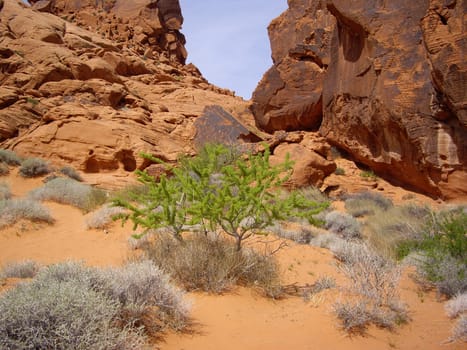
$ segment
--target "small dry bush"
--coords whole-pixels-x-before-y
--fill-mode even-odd
[[[334,278],[329,276],[323,276],[319,278],[310,286],[307,286],[303,288],[302,289],[302,297],[306,300],[304,301],[309,301],[313,295],[314,295],[318,294],[325,290],[331,289],[336,287],[336,282]]]
[[[467,313],[467,292],[463,292],[465,293],[459,294],[457,295],[450,300],[445,304],[445,308],[447,315],[451,318],[456,318],[465,313]]]
[[[325,228],[331,232],[336,234],[347,240],[357,239],[361,238],[360,225],[358,221],[355,218],[348,214],[337,211],[332,211],[325,216]]]
[[[301,225],[282,222],[275,222],[274,225],[267,227],[267,231],[271,232],[280,237],[294,241],[300,244],[309,244],[313,237],[316,235],[313,228],[309,225]]]
[[[60,167],[59,172],[62,174],[66,176],[79,182],[83,181],[83,180],[80,174],[72,167],[68,166],[65,166],[61,168]]]
[[[455,207],[438,213],[432,213],[427,223],[423,228],[420,236],[406,242],[398,247],[402,257],[406,256],[409,252],[418,252],[419,258],[414,261],[421,281],[436,288],[438,293],[450,297],[467,292],[467,234],[467,209],[464,207]]]
[[[451,336],[450,340],[455,341],[460,341],[467,342],[467,314],[463,314],[465,315],[460,316],[455,325],[452,332],[452,336]]]
[[[113,221],[114,216],[128,212],[124,208],[120,207],[113,207],[108,205],[104,205],[103,207],[91,213],[86,219],[86,227],[89,229],[103,229],[109,226]]]
[[[18,261],[20,262],[9,263],[4,266],[0,274],[5,278],[32,278],[36,276],[41,267],[41,265],[36,262],[32,260]]]
[[[355,217],[361,217],[369,215],[374,215],[378,211],[385,211],[393,206],[392,200],[386,198],[382,195],[375,192],[365,191],[361,192],[347,196],[345,203],[345,207],[347,212],[351,215]]]
[[[278,297],[281,291],[278,266],[273,256],[259,253],[254,250],[246,248],[238,251],[234,243],[228,240],[218,237],[206,236],[202,234],[195,234],[181,242],[168,235],[161,235],[153,241],[148,241],[142,248],[146,257],[152,260],[187,290],[201,290],[214,293],[219,293],[229,289],[236,284],[259,287],[267,296]]]
[[[6,163],[0,162],[0,176],[5,176],[9,174],[10,172],[8,165]]]
[[[48,209],[46,208],[40,203],[34,200],[26,199],[12,199],[0,201],[0,227],[8,226],[22,219],[28,220],[34,222],[45,222],[50,224],[54,222],[54,220],[50,213]]]
[[[19,170],[19,174],[24,177],[29,178],[37,177],[49,174],[52,170],[48,162],[42,159],[38,158],[29,158],[22,162]]]
[[[407,241],[416,239],[421,236],[421,231],[430,213],[427,208],[413,205],[408,205],[404,206],[393,206],[386,210],[376,210],[374,215],[367,217],[364,228],[370,245],[376,249],[379,253],[386,257],[395,259],[400,257],[399,252],[400,247]]]
[[[110,299],[101,293],[85,287],[77,281],[69,281],[65,282],[50,280],[46,283],[34,282],[19,285],[0,296],[0,349],[101,349],[143,349],[144,339],[139,330],[127,326],[122,328],[117,326],[120,308],[118,302]]]
[[[373,251],[366,245],[353,243],[347,249],[342,247],[340,268],[350,281],[350,291],[354,296],[354,300],[345,302],[339,302],[334,305],[334,310],[337,316],[341,320],[343,329],[349,332],[355,332],[362,333],[371,324],[384,328],[394,329],[396,325],[407,322],[408,318],[406,308],[400,301],[397,294],[397,289],[400,277],[400,269],[391,261],[384,258]]]
[[[186,327],[190,306],[184,299],[184,293],[178,288],[171,284],[169,276],[148,260],[137,262],[132,262],[121,268],[111,268],[103,271],[104,282],[106,282],[100,290],[113,299],[118,300],[130,321],[140,323],[147,329],[151,326],[143,321],[151,313],[156,313],[150,319],[158,319],[157,326],[167,327],[168,326],[173,329],[181,330]],[[142,321],[138,315],[142,315]]]
[[[0,201],[6,200],[10,199],[12,194],[11,193],[10,187],[6,183],[2,182],[1,184],[0,182]]]
[[[85,289],[101,294],[118,305],[118,311],[119,323],[125,327],[129,325],[147,334],[153,335],[162,329],[167,327],[178,330],[182,329],[187,325],[189,306],[184,300],[184,292],[171,284],[169,277],[150,261],[131,262],[120,268],[99,269],[85,266],[76,262],[67,262],[49,266],[41,270],[38,274],[35,281],[46,286],[51,283],[75,283]]]
[[[0,161],[9,165],[17,166],[21,164],[21,158],[16,155],[16,153],[10,150],[0,149]]]
[[[29,196],[34,199],[39,200],[47,200],[54,201],[59,203],[71,205],[81,209],[86,212],[88,212],[102,204],[107,200],[107,196],[106,192],[89,185],[81,183],[69,178],[55,178],[45,184],[41,187],[30,192]]]

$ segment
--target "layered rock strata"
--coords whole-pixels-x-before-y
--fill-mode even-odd
[[[74,1],[36,2],[33,9],[16,0],[4,0],[0,13],[0,147],[12,149],[21,155],[42,157],[58,164],[70,164],[87,173],[114,171],[130,172],[145,165],[139,155],[143,150],[167,161],[176,161],[180,154],[191,154],[195,153],[194,138],[196,134],[195,119],[203,114],[205,106],[217,104],[233,115],[244,113],[252,121],[246,102],[229,91],[209,84],[194,65],[182,65],[184,55],[180,56],[171,48],[150,44],[156,32],[163,36],[178,28],[182,20],[177,1],[158,1],[155,8],[142,1]],[[77,25],[86,19],[89,23],[100,17],[117,16],[111,23],[119,28],[112,41],[109,34],[97,33],[107,27],[101,21],[90,31]],[[136,36],[126,39],[128,25],[137,31],[136,16],[149,27],[144,27],[139,46],[135,44]],[[154,14],[154,22],[148,21],[144,14]],[[52,13],[75,17],[60,18]]]

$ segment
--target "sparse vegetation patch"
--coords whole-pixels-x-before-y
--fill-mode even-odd
[[[29,196],[34,199],[39,200],[49,200],[64,204],[68,204],[81,209],[86,212],[87,212],[103,204],[107,200],[107,196],[106,192],[86,184],[81,183],[69,178],[55,178],[45,184],[41,187],[30,192]]]
[[[22,161],[20,157],[14,152],[10,150],[2,149],[0,149],[0,161],[9,165],[16,166],[20,165]]]
[[[238,251],[234,243],[221,237],[210,235],[194,234],[182,242],[166,234],[157,236],[155,240],[147,241],[142,247],[145,257],[150,259],[168,273],[187,290],[201,290],[214,293],[219,293],[229,289],[236,284],[255,286],[271,297],[279,297],[281,290],[278,265],[273,256],[259,253],[252,249],[244,249]]]
[[[349,332],[363,333],[370,324],[384,328],[393,329],[398,325],[408,321],[407,309],[400,301],[397,294],[397,289],[400,276],[400,269],[389,260],[385,259],[373,251],[367,245],[353,243],[352,247],[342,252],[340,268],[350,281],[349,291],[353,294],[349,301],[335,303],[334,308],[337,317],[341,320],[343,329]]]
[[[0,227],[10,225],[22,219],[23,219],[35,222],[40,222],[53,223],[54,221],[48,209],[44,207],[41,203],[34,200],[26,199],[12,199],[0,201]]]
[[[357,239],[361,238],[360,225],[356,219],[350,215],[336,211],[332,211],[325,216],[325,228],[334,233],[348,240],[353,239]]]
[[[128,211],[121,207],[115,207],[104,205],[104,206],[93,212],[89,214],[86,220],[86,227],[89,229],[102,229],[108,226],[113,222],[113,218],[119,215],[124,214]]]
[[[146,349],[146,335],[152,335],[166,327],[180,329],[186,326],[188,308],[183,299],[183,292],[171,285],[168,276],[150,262],[146,261],[126,265],[122,268],[104,269],[86,267],[79,263],[67,262],[43,268],[31,282],[22,284],[0,295],[0,349],[24,349],[28,348],[47,349]]]
[[[10,188],[8,184],[3,182],[0,182],[0,201],[3,201],[11,198],[11,192]]]
[[[26,178],[30,178],[42,176],[47,174],[51,172],[52,170],[48,162],[42,159],[38,158],[28,158],[22,162],[19,171],[20,175]]]
[[[11,263],[6,264],[2,269],[0,274],[5,278],[32,278],[36,276],[41,267],[41,265],[36,262],[32,260],[26,260],[22,261]]]
[[[5,176],[9,174],[10,172],[9,168],[7,164],[3,162],[0,162],[0,176]]]
[[[467,291],[467,237],[465,233],[467,232],[467,214],[464,208],[457,208],[436,214],[432,214],[427,224],[424,226],[422,234],[417,237],[402,244],[399,253],[403,256],[402,251],[405,255],[412,251],[418,251],[421,257],[415,261],[420,275],[424,280],[430,283],[437,288],[438,292],[450,297]]]
[[[61,168],[60,167],[59,172],[62,174],[70,178],[80,182],[83,181],[83,180],[80,174],[72,167],[68,166],[65,166]]]

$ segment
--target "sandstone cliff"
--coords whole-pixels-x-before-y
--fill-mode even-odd
[[[68,163],[87,173],[118,170],[130,172],[143,165],[138,152],[145,151],[168,161],[175,161],[180,153],[193,154],[197,131],[195,121],[207,105],[218,105],[237,116],[245,116],[244,124],[254,124],[245,102],[229,91],[210,85],[194,65],[183,65],[186,55],[183,36],[179,31],[183,20],[177,0],[96,1],[82,0],[33,1],[32,8],[17,0],[4,0],[0,12],[0,146],[28,156],[39,156],[57,163]]]
[[[264,76],[253,95],[253,111],[258,125],[270,132],[278,130],[307,130],[318,129],[327,140],[348,152],[354,159],[371,167],[380,175],[405,184],[432,195],[453,198],[467,195],[467,126],[466,122],[467,92],[467,67],[465,57],[467,38],[465,30],[467,3],[461,0],[386,1],[368,0],[347,1],[335,0],[291,0],[287,11],[272,22],[269,28],[274,65]]]

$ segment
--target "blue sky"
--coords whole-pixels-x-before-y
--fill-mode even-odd
[[[206,79],[217,86],[233,90],[239,96],[249,99],[258,82],[272,63],[269,39],[267,33],[267,27],[271,20],[287,9],[287,0],[180,0],[184,21],[182,32],[186,35],[187,42],[188,58],[187,63],[192,62],[200,69]]]

